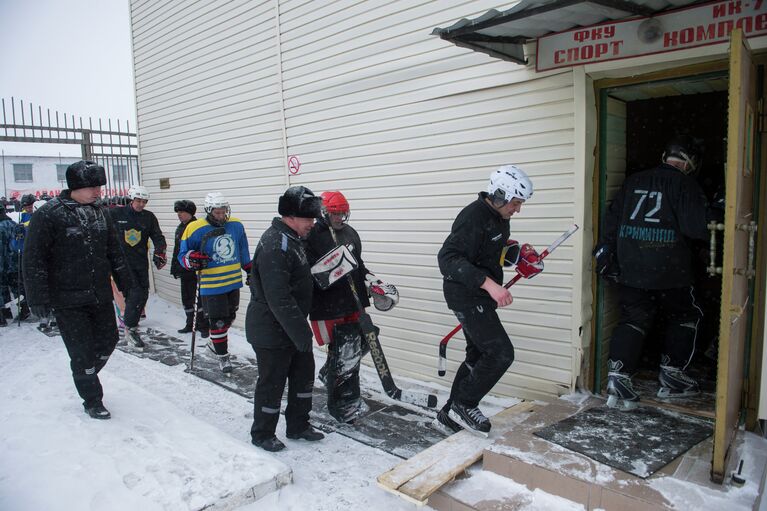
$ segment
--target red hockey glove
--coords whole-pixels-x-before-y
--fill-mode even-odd
[[[544,269],[544,264],[536,250],[529,244],[523,244],[520,249],[516,270],[521,276],[528,279],[533,277],[539,273]]]
[[[366,284],[371,298],[376,309],[383,311],[387,311],[393,308],[399,302],[399,294],[395,286],[384,282],[371,273],[366,273]]]
[[[187,253],[184,257],[187,267],[193,270],[197,271],[205,268],[208,264],[208,262],[211,258],[201,252],[197,251],[192,251]]]
[[[167,261],[167,260],[166,256],[164,252],[155,252],[153,256],[153,262],[157,269],[160,270],[166,265]]]

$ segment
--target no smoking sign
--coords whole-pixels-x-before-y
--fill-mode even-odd
[[[295,155],[291,155],[288,159],[288,165],[289,171],[292,175],[296,175],[299,173],[301,165],[299,158]]]

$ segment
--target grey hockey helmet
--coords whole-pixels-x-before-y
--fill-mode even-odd
[[[491,173],[487,190],[494,206],[501,207],[515,198],[525,201],[532,197],[533,193],[533,185],[526,173],[515,165],[504,165]]]

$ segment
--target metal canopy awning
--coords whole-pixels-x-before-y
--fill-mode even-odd
[[[463,19],[446,28],[435,28],[431,33],[457,45],[487,54],[493,57],[521,64],[527,64],[523,46],[528,41],[550,33],[566,31],[572,28],[590,26],[598,23],[640,16],[651,16],[659,12],[700,2],[702,0],[522,0],[509,10],[501,11],[493,9],[473,20]]]

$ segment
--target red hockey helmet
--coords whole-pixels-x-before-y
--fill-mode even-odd
[[[323,210],[327,217],[332,227],[337,230],[341,228],[348,220],[350,215],[350,206],[344,195],[339,191],[324,191],[321,195]]]

